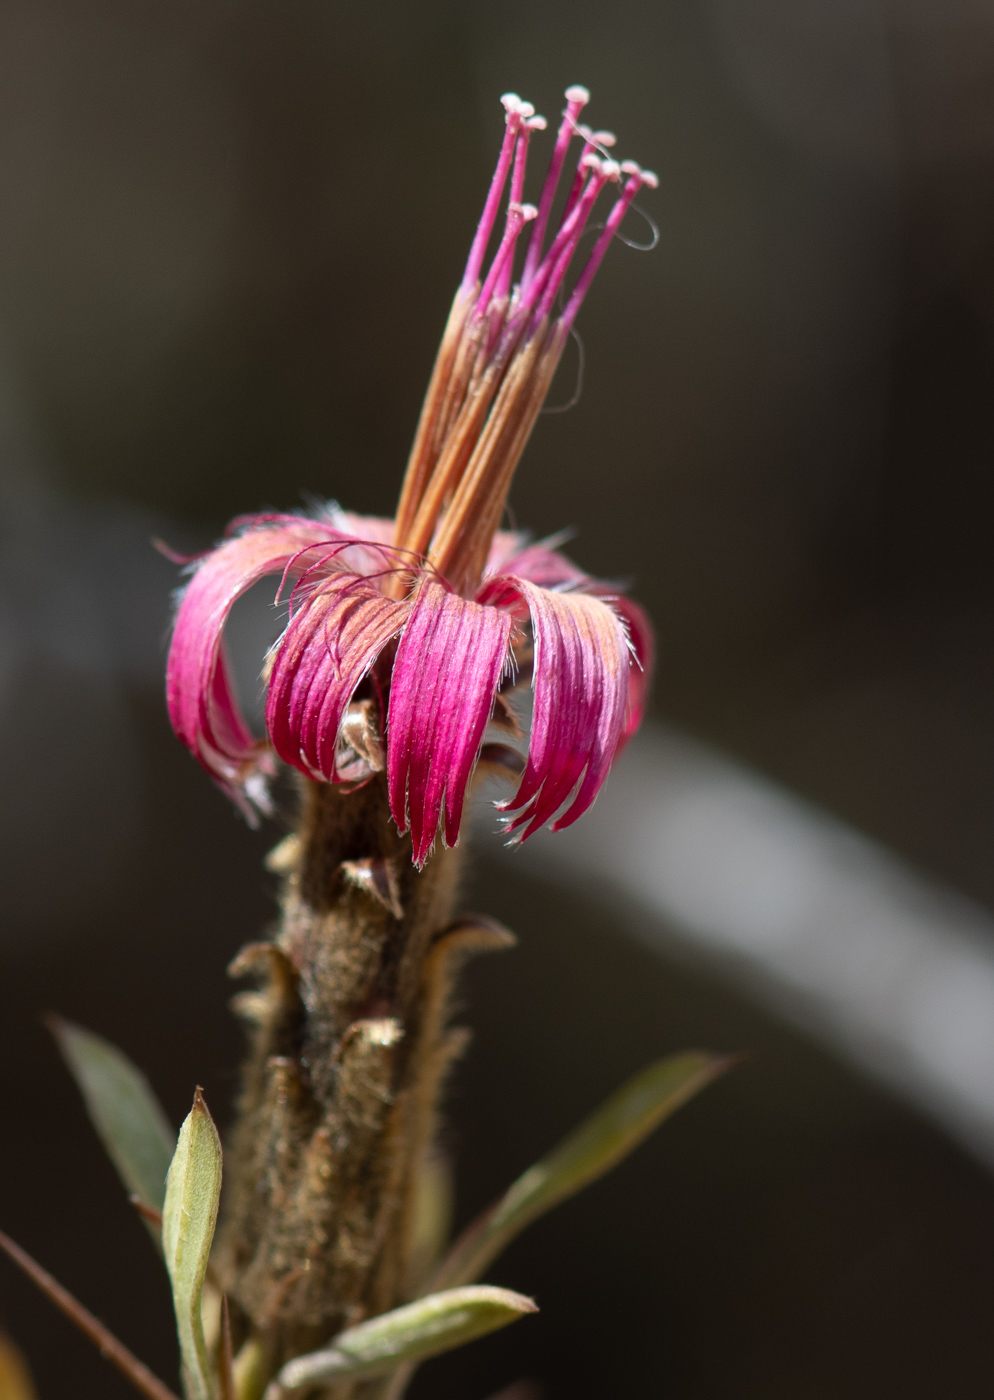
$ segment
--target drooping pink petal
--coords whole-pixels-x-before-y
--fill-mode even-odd
[[[515,797],[500,806],[519,813],[509,824],[511,831],[523,827],[522,840],[551,820],[570,797],[570,806],[552,825],[556,831],[572,823],[591,805],[606,777],[624,732],[629,699],[629,644],[624,625],[610,604],[587,593],[549,591],[519,577],[507,576],[494,581],[482,591],[481,600],[507,609],[526,608],[531,618],[534,648],[534,707],[527,766]]]
[[[479,751],[508,653],[512,619],[506,612],[463,599],[429,577],[421,582],[394,661],[387,729],[387,766],[392,814],[402,832],[410,824],[415,862],[420,866],[426,860],[435,838],[444,801],[444,839],[448,846],[456,844],[467,784]]]
[[[579,591],[605,599],[622,619],[628,630],[630,644],[629,702],[626,723],[618,753],[639,728],[644,715],[654,663],[654,638],[652,626],[644,610],[635,602],[617,590],[617,586],[593,579],[556,548],[563,535],[528,545],[521,533],[501,532],[496,536],[488,565],[488,572],[511,574],[547,589]]]
[[[625,595],[620,595],[612,591],[608,599],[612,608],[622,619],[627,629],[630,643],[628,703],[624,730],[618,749],[619,754],[640,727],[645,712],[655,659],[654,632],[648,616],[641,606]],[[598,596],[607,597],[600,589],[595,589]]]
[[[284,571],[295,560],[298,573],[307,567],[308,552],[315,545],[331,543],[340,538],[328,524],[295,516],[246,518],[243,533],[227,540],[199,562],[179,601],[167,666],[167,705],[173,729],[197,759],[245,810],[244,783],[259,766],[262,745],[252,737],[238,706],[222,651],[222,633],[234,602],[265,575]]]
[[[335,748],[344,713],[357,687],[375,663],[385,645],[400,631],[411,605],[389,599],[371,582],[328,561],[314,569],[293,593],[289,622],[276,652],[267,694],[266,719],[271,742],[279,757],[314,778],[336,781]]]

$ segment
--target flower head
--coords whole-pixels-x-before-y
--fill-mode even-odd
[[[468,783],[481,758],[520,778],[516,794],[502,805],[509,828],[523,838],[550,821],[556,830],[578,818],[595,798],[618,751],[640,722],[651,658],[651,629],[637,605],[586,575],[549,544],[529,544],[523,535],[498,530],[513,474],[544,400],[579,306],[637,191],[657,178],[632,162],[617,163],[607,154],[615,138],[578,123],[588,92],[572,87],[537,206],[522,202],[530,138],[546,125],[529,104],[505,94],[505,133],[495,173],[442,340],[414,441],[395,521],[353,516],[332,505],[314,516],[260,515],[233,522],[227,539],[198,562],[180,599],[168,665],[167,696],[173,728],[203,765],[247,812],[263,805],[274,754],[316,780],[356,783],[385,765],[392,813],[401,831],[410,827],[415,862],[423,864],[439,831],[449,846],[457,840]],[[235,600],[265,574],[278,574],[289,603],[289,621],[270,658],[266,712],[268,742],[254,739],[237,706],[223,649],[223,629]],[[485,745],[487,725],[518,731],[505,692],[531,675],[535,706],[526,759],[502,743]],[[569,293],[565,281],[602,192],[613,188],[616,197]],[[570,144],[577,137],[581,148],[558,228],[548,237],[551,212]],[[504,225],[488,267],[486,257],[509,178]],[[516,245],[530,230],[519,276],[514,279]]]

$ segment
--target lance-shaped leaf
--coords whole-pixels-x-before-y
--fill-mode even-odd
[[[92,1122],[128,1191],[137,1197],[142,1206],[157,1213],[162,1210],[170,1161],[176,1144],[176,1134],[146,1078],[121,1050],[94,1033],[53,1015],[47,1022],[83,1095]],[[159,1231],[150,1226],[154,1239]]]
[[[541,1215],[610,1170],[663,1121],[735,1062],[734,1058],[703,1052],[686,1052],[655,1062],[626,1083],[559,1145],[516,1180],[502,1198],[462,1234],[435,1273],[430,1284],[436,1289],[467,1283],[478,1277],[520,1232]]]
[[[201,1307],[206,1270],[215,1229],[222,1176],[222,1151],[217,1131],[198,1086],[191,1111],[182,1125],[175,1153],[169,1169],[163,1213],[162,1237],[165,1260],[172,1286],[186,1390],[190,1400],[212,1400],[214,1388],[203,1327]]]
[[[538,1310],[533,1300],[509,1290],[486,1286],[458,1288],[432,1295],[369,1320],[338,1335],[327,1349],[297,1358],[284,1365],[272,1390],[274,1398],[283,1392],[359,1377],[386,1373],[405,1362],[421,1360],[464,1344]]]

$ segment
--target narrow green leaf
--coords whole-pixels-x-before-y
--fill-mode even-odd
[[[286,1391],[358,1377],[387,1373],[403,1362],[420,1360],[455,1348],[538,1310],[532,1299],[499,1287],[477,1286],[459,1288],[431,1295],[363,1323],[338,1335],[327,1349],[296,1358],[285,1365],[277,1378],[277,1390]]]
[[[162,1236],[165,1259],[171,1282],[188,1400],[212,1400],[214,1388],[203,1327],[201,1307],[205,1276],[216,1223],[222,1172],[222,1151],[217,1131],[198,1086],[191,1111],[182,1125],[175,1154],[169,1168],[163,1212]]]
[[[47,1022],[83,1095],[91,1119],[127,1190],[137,1196],[144,1207],[161,1213],[165,1194],[166,1176],[176,1143],[176,1135],[146,1078],[123,1052],[93,1032],[53,1015]]]
[[[654,1063],[627,1082],[557,1147],[525,1172],[490,1210],[467,1228],[431,1278],[431,1286],[436,1289],[468,1283],[479,1277],[489,1265],[528,1224],[611,1169],[671,1114],[735,1063],[735,1058],[702,1052],[685,1052]]]

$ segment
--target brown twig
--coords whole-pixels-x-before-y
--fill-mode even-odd
[[[124,1376],[149,1400],[178,1400],[177,1396],[161,1381],[91,1313],[14,1241],[0,1231],[0,1247],[38,1287],[98,1348],[103,1356],[119,1369]]]
[[[222,1294],[220,1341],[218,1360],[219,1400],[236,1400],[233,1369],[233,1358],[229,1308],[227,1294]]]
[[[129,1201],[141,1218],[154,1227],[161,1230],[163,1221],[162,1212],[144,1203],[139,1195],[132,1193],[129,1197]]]

